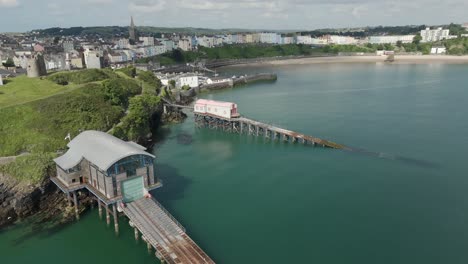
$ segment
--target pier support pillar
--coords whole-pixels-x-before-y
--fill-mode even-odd
[[[116,204],[113,204],[113,210],[114,226],[116,235],[119,235],[119,231],[118,216],[117,211]]]
[[[145,242],[147,243],[147,249],[149,254],[151,254],[152,250],[152,246],[149,241]]]
[[[135,226],[134,230],[134,234],[136,242],[137,241],[139,240],[139,232],[137,228]]]
[[[80,219],[78,207],[78,201],[76,192],[73,192],[73,195],[74,207],[76,220],[79,220]]]
[[[106,213],[106,222],[107,226],[110,226],[110,216],[109,209],[107,205],[105,205]]]
[[[256,136],[259,136],[259,128],[260,127],[256,126]]]
[[[73,204],[73,200],[70,193],[68,191],[67,195],[68,205],[69,206],[71,207]]]
[[[101,221],[103,216],[101,201],[98,199],[97,200],[98,204],[99,218]]]

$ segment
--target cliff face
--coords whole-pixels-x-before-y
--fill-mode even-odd
[[[7,175],[0,173],[0,229],[5,226],[14,223],[16,220],[25,218],[34,214],[40,213],[40,220],[47,220],[62,215],[65,210],[62,210],[67,207],[67,203],[65,195],[56,189],[52,182],[47,177],[42,183],[35,185],[31,185],[17,181],[17,180]]]

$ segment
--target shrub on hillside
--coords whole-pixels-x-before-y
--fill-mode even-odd
[[[115,73],[109,70],[105,69],[101,70],[102,69],[89,69],[85,70],[68,72],[61,72],[53,74],[46,78],[56,83],[66,80],[68,83],[83,84],[93,82],[102,81],[110,78],[119,77]]]
[[[68,78],[66,76],[62,75],[59,75],[52,79],[53,83],[54,81],[55,83],[63,86],[68,85],[69,81],[68,83]]]
[[[120,69],[118,69],[115,71],[121,72],[130,77],[133,78],[136,76],[136,68],[135,68],[131,66],[123,68]]]
[[[128,115],[123,118],[121,128],[123,129],[114,133],[120,133],[125,132],[126,136],[120,135],[118,137],[124,137],[130,139],[128,140],[140,141],[144,138],[151,132],[151,128],[154,127],[152,116],[155,112],[157,112],[161,105],[160,97],[152,95],[146,94],[141,96],[135,97],[130,99],[129,107],[129,111]]]
[[[44,180],[50,171],[54,166],[53,158],[57,157],[55,153],[37,153],[29,155],[23,156],[18,157],[15,161],[4,165],[0,165],[0,172],[10,175],[21,181],[26,181],[32,184],[37,184]]]
[[[121,78],[115,78],[113,79],[107,80],[102,83],[104,89],[103,91],[107,101],[108,100],[114,105],[120,105],[126,107],[128,104],[128,98],[136,95],[141,93],[141,88],[135,81]]]

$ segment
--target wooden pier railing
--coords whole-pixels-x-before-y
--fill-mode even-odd
[[[175,263],[194,264],[203,263],[214,264],[215,262],[187,235],[184,228],[154,199],[143,198],[127,204],[122,210],[130,220],[135,228],[142,233],[144,239],[148,244],[148,248],[153,247],[156,251],[156,256],[166,263]]]

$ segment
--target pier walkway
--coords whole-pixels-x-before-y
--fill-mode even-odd
[[[179,105],[173,103],[166,99],[163,99],[165,103],[164,106],[164,113],[167,111],[166,107],[170,107],[180,109],[187,109],[195,112],[195,121],[198,127],[207,127],[211,129],[220,129],[226,132],[228,132],[258,136],[262,136],[267,139],[276,140],[293,143],[300,143],[307,145],[319,146],[336,149],[351,150],[351,148],[341,144],[311,136],[285,129],[276,126],[253,120],[243,116],[238,117],[226,118],[219,116],[206,113],[198,113],[194,111],[194,106]]]
[[[334,142],[303,134],[271,125],[260,122],[245,117],[241,117],[236,120],[239,124],[238,130],[241,134],[244,130],[244,126],[248,126],[247,129],[247,133],[252,134],[259,136],[263,135],[267,138],[273,138],[271,139],[281,138],[285,141],[291,141],[292,143],[299,142],[297,143],[317,145],[337,149],[349,149],[345,146]],[[236,128],[235,123],[234,125],[234,131]]]
[[[156,200],[148,198],[143,198],[129,203],[122,209],[125,214],[130,220],[132,225],[141,232],[144,240],[156,250],[156,254],[159,259],[169,264],[176,263],[192,264],[211,263],[215,263],[185,232],[185,230]]]

